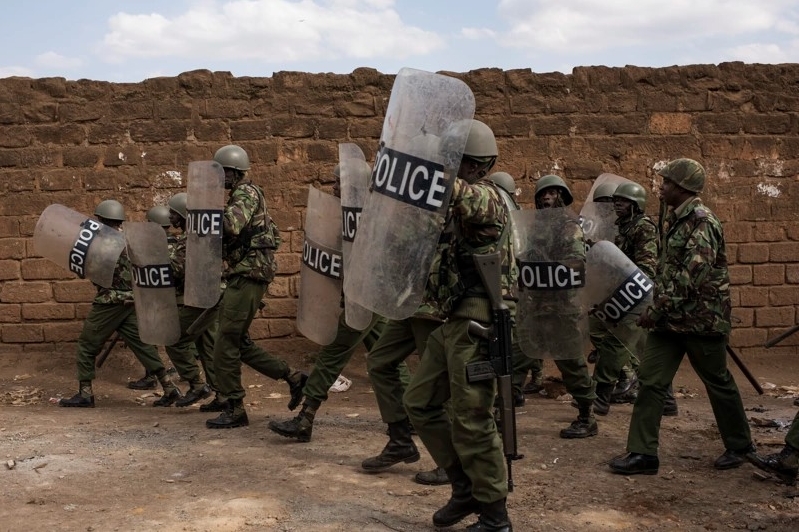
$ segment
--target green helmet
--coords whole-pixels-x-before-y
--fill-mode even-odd
[[[182,218],[186,219],[187,215],[187,192],[182,192],[176,194],[172,196],[168,202],[169,209],[179,214]]]
[[[513,177],[509,174],[505,172],[495,172],[488,176],[489,181],[490,180],[513,196],[515,193],[515,183]]]
[[[241,171],[246,171],[250,169],[250,163],[248,155],[244,149],[237,145],[227,145],[217,150],[213,158],[213,160],[220,164],[224,168],[232,168]]]
[[[623,183],[617,187],[613,195],[614,199],[618,197],[626,199],[635,202],[642,213],[645,210],[647,194],[644,188],[640,185],[636,183]]]
[[[545,175],[536,182],[535,197],[536,197],[545,189],[553,187],[559,187],[564,204],[567,206],[573,202],[573,197],[568,187],[565,182],[561,177],[554,175]]]
[[[336,164],[333,170],[333,174],[336,178],[340,178],[340,164]]]
[[[700,163],[692,159],[684,158],[679,158],[671,161],[656,173],[661,176],[674,182],[682,188],[692,192],[698,193],[703,190],[706,178],[706,174],[704,169]]]
[[[124,208],[121,203],[112,199],[105,200],[98,204],[94,212],[94,215],[110,220],[125,221],[126,218]]]
[[[164,227],[170,227],[171,223],[169,219],[169,207],[165,205],[157,205],[148,210],[146,217],[147,221],[156,223]]]
[[[595,203],[599,200],[604,199],[612,200],[613,195],[617,185],[608,181],[597,186],[594,191],[592,198]]]
[[[463,155],[479,159],[499,156],[496,140],[493,132],[489,126],[482,122],[472,119],[471,125],[464,150]]]

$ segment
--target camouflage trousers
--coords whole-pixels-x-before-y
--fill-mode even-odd
[[[739,391],[733,377],[727,367],[726,347],[728,338],[722,335],[706,336],[657,331],[648,333],[646,346],[639,370],[639,383],[640,387],[631,418],[627,442],[627,451],[650,455],[657,455],[661,420],[668,387],[672,382],[683,358],[687,354],[689,362],[705,386],[722,440],[726,449],[735,450],[743,449],[751,443],[751,434]]]
[[[438,466],[448,468],[459,460],[472,483],[472,495],[480,502],[491,503],[507,496],[507,478],[501,441],[493,414],[496,391],[496,380],[492,378],[473,383],[467,381],[466,365],[470,363],[484,360],[488,357],[486,341],[468,335],[469,319],[451,318],[431,333],[417,370],[414,374],[404,396],[404,402],[411,422],[425,446]]]

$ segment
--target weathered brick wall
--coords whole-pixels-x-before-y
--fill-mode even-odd
[[[89,214],[102,199],[116,198],[126,206],[130,220],[143,220],[145,210],[184,189],[187,164],[193,160],[210,159],[217,148],[231,142],[240,144],[251,154],[253,179],[264,186],[272,214],[285,240],[279,252],[279,277],[270,285],[268,304],[250,330],[255,339],[296,335],[294,323],[305,202],[308,184],[329,189],[339,141],[356,142],[372,160],[394,76],[360,68],[349,75],[280,72],[269,78],[236,78],[225,72],[196,71],[134,84],[18,78],[0,80],[0,349],[23,351],[51,350],[75,342],[94,293],[92,286],[37,255],[32,242],[33,228],[42,209],[55,202]],[[596,176],[609,171],[637,181],[651,191],[658,185],[651,167],[658,162],[682,155],[703,161],[711,177],[703,198],[724,220],[731,264],[735,326],[731,344],[745,351],[760,351],[764,341],[796,323],[799,297],[799,65],[751,65],[728,63],[655,69],[590,67],[577,69],[570,75],[487,69],[457,75],[470,85],[477,99],[477,116],[492,126],[499,140],[501,168],[518,178],[522,203],[530,203],[535,179],[547,173],[559,173],[569,181],[580,206]],[[777,352],[797,354],[799,333],[777,348]]]

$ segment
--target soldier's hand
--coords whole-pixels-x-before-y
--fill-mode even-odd
[[[655,322],[651,317],[649,312],[649,308],[646,308],[636,322],[637,325],[642,328],[649,329],[654,328]]]

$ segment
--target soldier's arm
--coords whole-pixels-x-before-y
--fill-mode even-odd
[[[470,224],[475,231],[472,236],[476,239],[476,244],[487,244],[497,241],[505,225],[508,221],[508,215],[503,202],[497,191],[493,186],[482,183],[478,183],[471,185],[461,179],[456,179],[453,190],[451,202],[451,207],[464,223]]]
[[[252,217],[258,206],[258,196],[256,191],[250,186],[240,186],[233,191],[230,199],[225,209],[223,219],[223,231],[226,236],[234,237],[238,237],[248,225]]]
[[[174,279],[181,282],[185,276],[185,264],[186,250],[185,239],[176,241],[174,245],[170,246],[170,263]]]
[[[650,279],[654,280],[657,266],[658,256],[658,238],[657,229],[653,223],[644,222],[639,225],[634,238],[634,256],[633,261],[639,269],[645,273]]]

